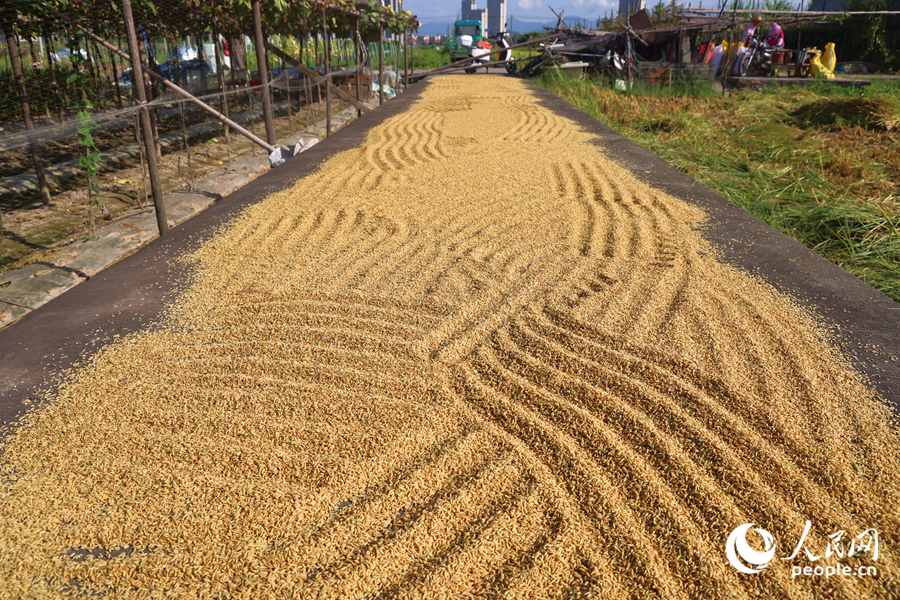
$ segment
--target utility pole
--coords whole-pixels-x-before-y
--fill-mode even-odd
[[[263,34],[261,22],[261,0],[253,0],[252,5],[255,38],[255,42],[262,97],[263,111],[266,134],[266,140],[268,144],[274,145],[276,141],[273,110],[271,100],[271,95],[268,84],[268,72],[266,58],[265,38]]]
[[[130,0],[122,0],[123,10],[125,21],[133,73],[134,90],[137,103],[141,106],[140,117],[142,128],[143,145],[146,150],[148,169],[159,234],[163,235],[169,231],[168,219],[160,181],[152,128],[144,83],[143,70],[141,66],[139,46],[131,7]]]

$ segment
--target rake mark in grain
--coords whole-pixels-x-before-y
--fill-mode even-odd
[[[154,327],[110,344],[33,414],[4,447],[0,491],[0,597],[59,598],[64,592],[129,598],[150,595],[288,598],[652,598],[885,598],[900,570],[889,551],[878,559],[879,578],[792,578],[788,563],[775,560],[759,578],[738,576],[722,557],[721,544],[735,526],[750,521],[787,536],[811,519],[821,531],[900,531],[900,441],[874,398],[801,309],[754,278],[720,263],[695,229],[705,216],[691,205],[644,184],[607,158],[596,137],[539,104],[527,86],[511,78],[440,77],[431,82],[412,106],[371,129],[364,144],[329,157],[317,172],[248,208],[191,255],[195,278]],[[102,561],[79,559],[84,548],[165,548],[164,552],[105,553]]]

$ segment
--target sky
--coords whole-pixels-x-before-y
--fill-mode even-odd
[[[516,20],[529,21],[543,21],[552,20],[554,16],[548,5],[558,12],[565,11],[565,16],[570,16],[596,20],[600,16],[611,11],[618,12],[619,0],[507,0],[507,21],[512,15]],[[441,23],[454,21],[461,8],[461,0],[403,0],[403,8],[418,16],[421,23]],[[705,0],[704,4],[706,8],[718,7],[718,0]],[[477,0],[477,8],[485,8],[488,0]],[[685,4],[700,5],[701,0],[690,1],[684,0]],[[649,6],[656,4],[656,0],[647,0]],[[798,4],[797,0],[793,0],[792,4]],[[679,5],[683,1],[678,0]]]
[[[576,16],[588,19],[595,19],[603,13],[612,9],[618,10],[618,0],[507,0],[507,21],[511,15],[517,20],[530,21],[541,21],[552,20],[554,16],[547,4],[558,12],[565,10],[565,16]],[[461,0],[403,0],[403,8],[418,16],[421,23],[453,22],[461,8]],[[477,8],[487,8],[487,0],[477,0]]]

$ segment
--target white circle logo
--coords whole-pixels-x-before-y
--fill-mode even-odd
[[[763,540],[765,550],[761,552],[750,547],[746,538],[748,531],[755,523],[748,523],[738,527],[731,532],[726,543],[726,555],[731,565],[737,570],[743,573],[750,574],[758,573],[767,566],[774,556],[775,552],[775,543],[771,533],[761,528],[754,528]],[[748,563],[751,567],[746,566],[744,562]]]

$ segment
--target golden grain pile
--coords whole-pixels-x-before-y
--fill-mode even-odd
[[[883,598],[898,583],[897,536],[900,526],[900,444],[881,407],[798,307],[760,282],[717,261],[695,230],[704,217],[697,209],[646,185],[604,157],[592,136],[538,104],[523,83],[509,78],[447,77],[434,80],[413,107],[372,130],[364,146],[331,157],[317,173],[253,206],[195,253],[196,279],[157,327],[109,345],[11,438],[5,451],[0,513],[0,596],[56,597],[62,592],[93,597],[388,598]],[[826,533],[877,528],[882,538],[878,578],[791,578],[789,562],[778,560],[757,576],[741,575],[727,564],[723,545],[731,529],[750,521],[774,533],[781,557],[789,555],[808,518],[815,524],[810,548],[822,550]]]

